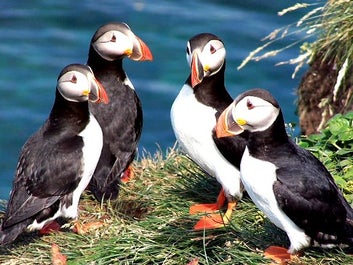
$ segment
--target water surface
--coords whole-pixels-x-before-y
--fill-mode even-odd
[[[252,62],[238,72],[236,68],[247,55],[261,44],[260,40],[275,28],[281,27],[293,22],[299,17],[299,13],[282,17],[277,16],[278,11],[295,3],[296,1],[259,0],[237,1],[170,1],[92,0],[82,1],[60,0],[12,1],[6,0],[1,3],[0,16],[0,94],[0,199],[7,199],[21,147],[32,133],[38,129],[47,117],[52,107],[57,76],[64,66],[71,63],[85,63],[90,39],[99,26],[110,21],[123,21],[129,24],[133,31],[147,43],[153,52],[154,62],[141,62],[125,61],[125,68],[142,101],[144,113],[144,128],[139,148],[153,154],[159,149],[164,151],[173,145],[175,141],[169,118],[169,111],[173,101],[189,74],[185,56],[186,43],[189,38],[198,33],[211,32],[223,39],[227,52],[226,86],[233,97],[245,90],[257,87],[269,89],[276,97],[282,106],[286,122],[297,122],[295,102],[296,98],[295,91],[300,81],[300,76],[296,79],[291,79],[293,66],[274,66],[277,62],[296,57],[298,53],[298,47],[288,50],[279,56],[256,63]],[[281,45],[300,37],[295,35],[291,40],[285,40]]]

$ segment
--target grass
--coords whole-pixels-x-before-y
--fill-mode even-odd
[[[102,220],[106,225],[88,234],[80,235],[67,231],[40,237],[35,234],[25,234],[12,247],[0,249],[0,264],[51,264],[51,244],[56,243],[68,258],[68,264],[186,264],[195,258],[199,258],[199,264],[233,264],[238,261],[242,264],[256,264],[265,262],[258,247],[266,245],[252,243],[260,240],[259,234],[275,239],[270,231],[277,228],[271,226],[263,231],[262,224],[266,222],[261,213],[256,210],[248,198],[239,205],[239,214],[236,222],[225,228],[212,231],[198,232],[191,231],[193,226],[200,216],[192,216],[188,215],[188,209],[191,204],[197,202],[213,202],[217,196],[219,187],[218,183],[206,175],[189,159],[171,149],[164,160],[159,152],[153,157],[144,158],[134,166],[136,176],[132,181],[121,187],[121,192],[118,201],[102,205],[95,202],[89,194],[85,194],[81,202],[80,220],[84,222]],[[253,238],[252,230],[241,230],[245,226],[256,229],[257,238]]]
[[[193,226],[201,215],[190,216],[188,212],[189,206],[194,203],[205,202],[214,202],[220,187],[216,181],[204,173],[194,163],[174,149],[170,149],[165,155],[159,152],[154,155],[147,155],[135,164],[135,178],[126,184],[122,184],[119,199],[105,204],[100,204],[92,199],[91,194],[84,194],[80,204],[80,222],[100,221],[103,225],[84,234],[73,233],[69,227],[60,232],[39,237],[37,233],[26,233],[20,236],[16,242],[8,247],[0,247],[0,264],[51,264],[51,247],[53,243],[58,245],[62,254],[67,255],[67,264],[163,264],[167,265],[178,264],[246,264],[269,264],[269,260],[263,258],[263,250],[271,244],[288,246],[288,241],[285,234],[268,221],[247,196],[242,199],[234,213],[230,224],[224,228],[208,231],[192,231]],[[346,250],[336,249],[326,250],[315,248],[307,249],[303,256],[294,260],[292,264],[353,264],[353,256],[347,254]]]
[[[278,12],[279,16],[300,10],[304,13],[298,20],[291,24],[280,28],[275,29],[269,34],[263,38],[264,44],[253,51],[243,60],[238,69],[242,68],[250,61],[257,61],[277,55],[283,51],[294,46],[300,46],[300,53],[297,58],[292,58],[287,61],[279,62],[278,65],[283,64],[291,64],[296,66],[292,76],[293,78],[300,68],[305,64],[309,64],[318,59],[323,63],[330,65],[334,65],[338,72],[335,85],[332,90],[332,94],[333,102],[337,100],[338,91],[341,90],[345,91],[351,89],[349,85],[353,82],[351,69],[353,57],[353,45],[352,41],[353,31],[353,2],[345,0],[331,0],[327,1],[320,0],[318,1],[311,1],[311,3],[298,3],[283,10]],[[352,96],[350,95],[347,105],[351,104]],[[284,47],[283,44],[285,39],[289,40]]]

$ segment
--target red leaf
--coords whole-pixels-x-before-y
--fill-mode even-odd
[[[67,257],[61,253],[58,245],[54,243],[52,245],[52,264],[55,265],[66,265],[67,263]]]

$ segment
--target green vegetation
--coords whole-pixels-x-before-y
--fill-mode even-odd
[[[119,200],[108,204],[99,204],[86,193],[80,203],[80,222],[86,223],[99,221],[103,224],[84,234],[75,234],[71,230],[72,223],[60,232],[40,237],[36,233],[24,234],[10,247],[0,247],[0,264],[51,264],[51,247],[53,243],[58,245],[62,254],[67,255],[67,264],[187,264],[198,259],[198,264],[270,264],[263,256],[263,250],[271,244],[288,246],[288,241],[285,234],[268,221],[247,196],[239,203],[230,224],[222,229],[195,232],[191,229],[201,215],[190,216],[188,212],[190,204],[204,202],[214,202],[220,187],[218,183],[199,169],[193,162],[173,148],[163,157],[161,153],[146,156],[135,163],[135,178],[126,184],[122,185]],[[331,120],[321,134],[299,139],[299,144],[310,150],[322,160],[350,200],[352,200],[352,176],[353,112],[346,115],[337,115]],[[347,249],[338,249],[325,250],[317,248],[309,248],[302,256],[295,259],[292,264],[353,264],[353,256],[349,255]]]
[[[316,134],[301,138],[300,146],[301,146],[309,150],[320,159],[329,170],[338,185],[342,188],[347,199],[351,204],[353,201],[353,112],[350,112],[344,115],[338,114],[330,119],[325,129],[320,134]]]
[[[352,76],[353,44],[352,40],[353,34],[353,1],[341,0],[337,0],[321,1],[323,0],[312,3],[298,3],[277,13],[281,16],[291,12],[307,11],[302,17],[294,23],[278,29],[273,30],[270,34],[263,39],[264,44],[253,51],[246,57],[238,68],[243,68],[250,60],[257,61],[273,56],[289,48],[301,44],[300,49],[300,56],[277,64],[291,64],[296,65],[293,75],[293,77],[302,66],[307,63],[309,64],[316,60],[320,60],[323,63],[334,66],[338,73],[335,85],[332,89],[332,98],[334,102],[340,89],[347,90],[351,88],[347,85],[353,81]],[[286,39],[295,39],[295,41],[289,41],[289,44],[280,48],[271,49],[275,44],[282,43]],[[353,95],[351,94],[344,104],[349,105],[352,103]]]

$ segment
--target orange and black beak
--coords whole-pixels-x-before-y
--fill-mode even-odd
[[[235,121],[232,114],[235,107],[235,103],[234,102],[230,105],[222,112],[217,121],[216,128],[216,132],[217,138],[227,137],[241,134],[244,130],[245,129],[241,126],[246,124],[246,122],[242,120],[239,120]]]
[[[200,62],[199,55],[197,51],[196,50],[193,54],[191,64],[191,85],[193,89],[196,85],[197,85],[203,80],[204,76],[204,71],[202,63]]]
[[[134,46],[133,49],[132,53],[130,57],[132,60],[139,61],[151,61],[153,60],[153,56],[149,48],[139,37],[135,36]]]
[[[96,103],[103,103],[107,104],[109,103],[109,99],[107,94],[106,91],[103,86],[98,80],[94,78],[93,82],[94,81],[89,94],[89,98],[91,102]]]

